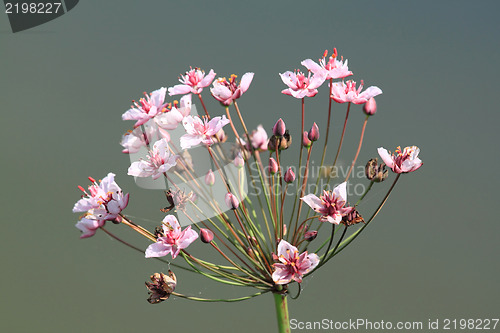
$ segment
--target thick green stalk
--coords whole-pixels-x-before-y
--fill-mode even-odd
[[[274,298],[275,302],[276,312],[277,316],[278,330],[279,333],[291,333],[289,322],[288,306],[287,302],[287,298],[286,294],[277,293],[273,293]]]

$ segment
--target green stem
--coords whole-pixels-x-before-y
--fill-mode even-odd
[[[273,293],[274,297],[276,310],[279,333],[291,333],[289,322],[288,306],[287,302],[287,298],[286,294],[277,293]]]
[[[183,298],[196,301],[207,302],[237,302],[245,300],[262,295],[263,294],[269,292],[268,290],[260,292],[251,295],[238,298],[228,299],[208,299],[197,297],[187,296],[176,292],[172,292],[172,295]]]

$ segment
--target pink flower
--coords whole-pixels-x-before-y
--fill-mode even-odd
[[[181,149],[187,149],[197,145],[201,143],[208,145],[212,145],[215,141],[212,137],[220,130],[229,123],[229,120],[224,116],[213,117],[209,122],[205,117],[203,120],[197,116],[188,116],[183,119],[183,125],[187,133],[180,138]]]
[[[75,227],[79,229],[82,233],[80,237],[81,239],[86,238],[93,236],[96,232],[98,228],[104,226],[105,222],[103,218],[106,214],[105,210],[99,209],[97,210],[90,210],[89,213],[78,222],[76,223]]]
[[[306,251],[299,255],[298,249],[284,240],[281,240],[277,249],[278,254],[277,259],[281,262],[273,264],[275,270],[272,275],[273,281],[277,284],[287,284],[294,280],[301,284],[303,275],[314,269],[318,264],[320,260],[318,256],[314,253],[310,254]]]
[[[325,81],[325,77],[319,74],[316,74],[311,77],[310,72],[307,78],[301,71],[292,72],[288,71],[280,75],[282,80],[289,88],[282,90],[282,94],[290,95],[296,98],[313,97],[318,93],[317,89]]]
[[[347,199],[346,186],[346,182],[336,186],[332,192],[328,191],[323,191],[323,195],[319,198],[313,194],[309,194],[301,198],[301,199],[314,210],[322,215],[319,220],[323,222],[329,222],[338,225],[342,221],[342,217],[349,213],[352,209],[352,207],[345,207]]]
[[[205,77],[205,72],[197,68],[191,69],[179,78],[179,80],[182,84],[172,87],[168,88],[169,96],[192,93],[196,94],[200,94],[205,87],[209,86],[212,82],[216,74],[211,68],[209,74]]]
[[[144,92],[145,98],[141,98],[138,103],[134,101],[132,102],[134,103],[129,110],[125,112],[122,116],[122,120],[138,120],[134,125],[135,128],[145,123],[150,119],[157,115],[165,106],[164,99],[165,101],[166,88],[161,88],[148,95]]]
[[[356,82],[351,80],[346,83],[342,82],[337,82],[333,83],[332,92],[331,98],[340,103],[351,102],[355,104],[361,104],[366,103],[369,99],[383,93],[382,90],[375,86],[371,86],[363,92],[361,92],[364,83],[362,79],[360,86],[356,90]]]
[[[112,220],[116,219],[121,211],[128,205],[129,195],[128,193],[124,195],[121,189],[114,180],[115,173],[110,173],[98,184],[93,178],[89,177],[89,179],[94,183],[88,187],[89,194],[81,187],[79,188],[86,194],[74,205],[73,212],[87,212],[92,215],[99,216],[99,220]]]
[[[234,100],[239,98],[244,93],[248,90],[254,75],[255,74],[250,72],[243,75],[241,81],[239,85],[236,84],[236,75],[231,75],[229,81],[224,78],[219,78],[213,82],[213,88],[210,89],[213,96],[216,99],[224,105],[230,105]]]
[[[174,260],[181,250],[186,248],[198,238],[198,234],[189,226],[182,231],[175,215],[167,215],[163,221],[163,236],[158,237],[156,243],[149,245],[145,252],[145,258],[158,257],[162,257],[170,253]]]
[[[184,117],[190,114],[192,104],[191,99],[191,94],[183,96],[180,100],[180,104],[174,103],[174,106],[170,109],[164,108],[162,112],[156,115],[154,119],[157,125],[161,128],[167,130],[171,130],[176,128],[182,121]]]
[[[352,72],[348,70],[348,63],[347,59],[343,63],[343,57],[341,60],[337,60],[337,51],[334,47],[334,53],[329,58],[327,63],[325,59],[328,53],[326,49],[324,53],[323,58],[319,59],[319,65],[310,59],[307,59],[301,62],[302,65],[315,74],[318,74],[325,77],[327,79],[339,79],[344,78],[353,74]]]
[[[170,153],[168,144],[166,139],[161,139],[154,144],[152,149],[147,157],[148,161],[144,160],[137,161],[132,163],[128,170],[128,175],[139,177],[147,177],[152,176],[153,180],[159,178],[163,173],[167,171],[171,168],[176,165],[178,156]]]
[[[406,173],[415,171],[421,167],[423,163],[418,157],[420,149],[415,146],[405,147],[402,153],[401,148],[397,147],[396,152],[395,150],[396,155],[388,153],[388,151],[382,147],[378,148],[378,152],[381,157],[386,165],[391,168],[393,172],[398,173]]]
[[[268,140],[268,138],[267,134],[262,125],[259,125],[256,130],[253,130],[250,136],[250,140],[252,145],[254,149],[258,150],[263,151],[267,150]]]
[[[155,133],[155,128],[152,126],[146,126],[144,133],[141,128],[137,128],[124,134],[120,143],[124,148],[122,151],[124,153],[133,154],[138,152],[142,147],[146,147],[149,142],[151,142],[152,137]]]

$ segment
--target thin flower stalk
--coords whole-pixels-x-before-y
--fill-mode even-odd
[[[359,142],[358,147],[356,153],[349,170],[345,180],[346,181],[348,180],[355,165],[357,159],[359,155],[363,141],[365,131],[368,119],[369,119],[369,116],[366,116],[363,124]]]

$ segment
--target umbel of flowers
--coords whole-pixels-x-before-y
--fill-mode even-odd
[[[144,228],[123,212],[129,202],[129,194],[124,194],[111,172],[99,182],[89,177],[91,183],[87,190],[79,186],[84,195],[76,203],[72,211],[84,214],[75,226],[82,231],[81,238],[88,238],[101,230],[120,242],[144,254],[146,258],[155,258],[172,266],[227,285],[254,288],[255,292],[234,299],[204,298],[188,295],[199,293],[195,286],[182,286],[187,292],[176,291],[178,280],[172,271],[154,273],[146,284],[150,303],[159,303],[168,299],[171,295],[195,301],[214,302],[236,302],[272,292],[276,305],[279,332],[289,332],[287,295],[291,293],[299,295],[302,281],[331,260],[347,246],[372,222],[384,205],[401,175],[415,171],[422,166],[417,146],[397,148],[393,154],[382,148],[377,149],[383,164],[373,157],[365,166],[366,180],[356,180],[367,185],[363,194],[354,199],[348,197],[348,186],[360,152],[368,119],[376,113],[377,105],[374,98],[383,92],[373,85],[363,91],[364,83],[345,79],[353,75],[346,60],[338,57],[335,48],[331,55],[326,51],[317,63],[309,58],[301,62],[306,71],[287,71],[279,75],[286,86],[282,93],[298,100],[297,112],[286,119],[279,118],[276,122],[258,125],[256,129],[249,129],[245,121],[245,112],[240,110],[238,100],[250,89],[255,73],[245,73],[239,81],[237,74],[218,78],[212,69],[208,74],[198,68],[192,68],[179,78],[181,84],[156,90],[137,101],[122,116],[122,120],[134,120],[133,129],[122,137],[123,152],[132,155],[143,154],[129,166],[128,175],[165,181],[167,207],[146,207],[158,212],[158,225],[154,231]],[[365,116],[356,152],[348,170],[342,174],[336,169],[352,104],[359,105]],[[396,176],[374,212],[365,212],[362,208],[362,201],[374,185],[388,178],[387,166]],[[345,119],[335,152],[326,156],[334,104],[347,104]],[[112,231],[123,224],[151,242],[144,251],[122,240]],[[325,112],[317,119],[310,120],[305,105],[306,99],[320,96],[321,86],[325,86]],[[221,259],[216,263],[203,258],[205,254],[188,251],[189,246],[199,239]],[[310,175],[312,150],[322,151],[320,166],[326,170],[337,170],[314,178]],[[296,133],[289,130],[285,121],[292,121],[298,117],[301,121],[301,131]],[[209,93],[215,100],[209,111],[202,95],[210,85]],[[199,100],[204,115],[196,114],[192,98]],[[182,94],[180,101],[166,102],[167,97]],[[282,165],[291,158],[298,161],[296,165]],[[205,153],[196,155],[190,154],[193,148]],[[308,192],[312,183],[318,191]],[[304,125],[312,123],[311,127],[307,132]]]

